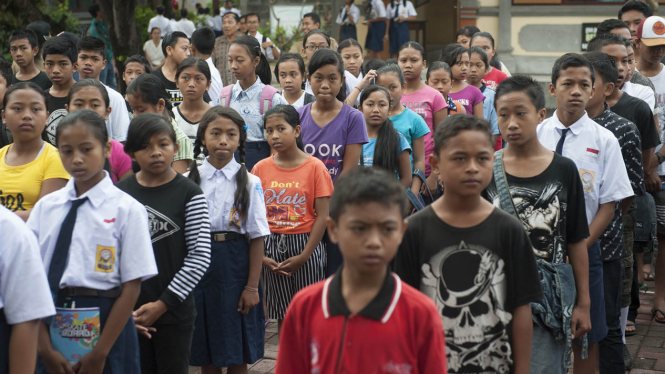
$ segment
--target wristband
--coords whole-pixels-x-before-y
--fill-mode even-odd
[[[247,291],[254,292],[258,292],[258,288],[254,288],[249,286],[245,286],[245,290]]]

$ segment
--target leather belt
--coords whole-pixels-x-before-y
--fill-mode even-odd
[[[219,233],[212,233],[211,236],[212,240],[216,242],[222,242],[234,240],[241,238],[243,235],[240,234],[235,232],[221,232]]]
[[[66,297],[72,297],[76,296],[91,297],[118,298],[122,291],[118,289],[106,290],[107,291],[93,289],[82,287],[67,287],[60,290],[61,294]]]

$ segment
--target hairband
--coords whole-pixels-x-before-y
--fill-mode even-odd
[[[248,129],[248,125],[244,125],[243,129],[245,130],[243,131],[247,131]]]

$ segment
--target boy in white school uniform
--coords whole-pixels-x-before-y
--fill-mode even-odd
[[[210,87],[207,91],[211,99],[210,104],[214,106],[219,105],[219,99],[223,85],[221,75],[214,63],[211,56],[214,50],[215,42],[215,33],[211,27],[204,27],[199,29],[198,29],[192,34],[191,41],[191,52],[194,57],[198,57],[204,59],[210,68],[211,76],[211,83]]]
[[[37,356],[38,331],[37,327],[41,319],[55,315],[55,310],[39,252],[39,247],[34,235],[20,218],[5,208],[0,206],[0,236],[2,240],[0,244],[0,373],[4,374],[9,373],[10,366],[18,373],[34,373]]]
[[[538,137],[543,146],[573,160],[577,166],[582,181],[590,236],[586,239],[589,252],[589,290],[592,308],[591,313],[592,330],[588,333],[589,357],[582,361],[580,346],[575,346],[574,372],[593,372],[598,370],[599,354],[604,355],[599,361],[607,365],[608,369],[600,369],[601,373],[616,373],[609,369],[611,360],[620,360],[623,365],[623,349],[621,334],[620,318],[606,320],[604,284],[611,283],[621,285],[623,269],[620,258],[604,262],[598,240],[609,224],[614,216],[615,203],[634,195],[630,183],[617,139],[610,131],[600,126],[588,117],[585,108],[594,91],[595,72],[590,62],[580,54],[568,53],[559,58],[554,64],[550,92],[557,100],[557,108],[552,117],[544,121],[537,129]],[[611,352],[612,344],[604,344],[600,350],[597,344],[602,341],[606,343],[616,340],[618,334],[618,352]],[[621,292],[614,304],[620,304]]]

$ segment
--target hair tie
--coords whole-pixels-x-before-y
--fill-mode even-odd
[[[248,129],[248,125],[244,125],[243,129],[245,130],[243,131],[247,131]]]

